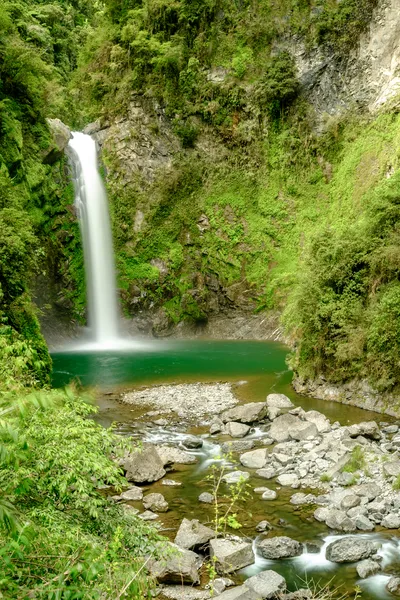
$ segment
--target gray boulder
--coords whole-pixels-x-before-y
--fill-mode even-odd
[[[199,570],[203,561],[198,555],[191,551],[182,549],[171,543],[167,543],[161,547],[162,556],[157,559],[152,559],[147,563],[147,567],[150,573],[159,583],[176,584],[192,584],[196,585],[200,583]]]
[[[269,489],[266,489],[262,494],[261,498],[263,499],[261,500],[275,500],[277,497],[277,492],[273,490]]]
[[[237,453],[243,453],[247,451],[252,449],[255,445],[253,440],[235,440],[233,441],[228,441],[223,443],[221,448],[223,453],[227,454],[232,452]]]
[[[175,464],[195,464],[198,460],[196,456],[178,448],[166,445],[155,446],[164,466],[169,466]]]
[[[228,424],[227,422],[225,429],[226,433],[232,437],[237,438],[242,438],[246,436],[249,432],[250,430],[250,426],[245,424],[234,422],[229,422]]]
[[[143,505],[146,510],[150,510],[154,512],[168,512],[168,504],[163,495],[158,493],[151,493],[143,498]]]
[[[339,531],[348,532],[352,532],[356,530],[356,524],[351,518],[347,516],[345,512],[335,509],[329,509],[325,521],[326,525],[331,529]]]
[[[329,419],[323,414],[315,410],[311,410],[304,413],[303,418],[307,421],[315,424],[319,433],[326,433],[331,431],[331,425]]]
[[[290,430],[290,438],[297,441],[302,441],[314,438],[318,436],[318,431],[317,427],[314,423],[310,422],[301,422],[301,423],[293,426]]]
[[[143,491],[138,487],[135,486],[125,491],[121,494],[121,499],[127,501],[139,501],[143,499]]]
[[[225,424],[232,421],[239,422],[247,424],[251,424],[257,422],[261,420],[266,416],[267,412],[267,404],[263,402],[257,403],[248,403],[243,405],[237,406],[222,413],[221,418]]]
[[[271,479],[275,477],[276,475],[276,470],[272,467],[264,467],[264,468],[257,470],[256,473],[259,477],[266,479]]]
[[[241,540],[213,539],[210,542],[210,557],[215,560],[216,570],[221,574],[229,574],[253,563],[255,558],[253,553],[252,544]]]
[[[283,413],[283,409],[287,409],[294,408],[294,405],[286,395],[280,394],[271,394],[267,396],[266,402],[268,409],[268,418],[272,421]]]
[[[240,456],[240,461],[242,465],[248,468],[260,469],[264,467],[266,463],[268,453],[266,449],[256,449],[258,450],[253,450],[245,453]]]
[[[377,573],[381,568],[380,564],[371,559],[367,559],[362,561],[357,564],[356,569],[358,574],[360,578],[364,579],[368,577]]]
[[[287,487],[298,488],[300,485],[300,483],[297,475],[293,473],[288,473],[290,474],[283,474],[277,477],[277,483],[282,486]]]
[[[388,529],[400,529],[400,515],[397,513],[390,513],[384,517],[381,523],[382,527],[384,527]]]
[[[190,550],[194,549],[194,550],[205,545],[215,536],[215,532],[202,524],[197,520],[189,520],[185,518],[182,521],[174,541],[179,547]]]
[[[169,600],[208,600],[212,597],[211,590],[206,590],[196,589],[190,586],[178,585],[173,585],[161,588],[161,596]]]
[[[343,497],[340,505],[342,510],[346,511],[359,505],[361,501],[360,496],[358,496],[354,494],[349,494]]]
[[[222,477],[222,481],[228,484],[235,484],[242,480],[246,480],[249,479],[250,475],[248,472],[244,472],[239,470],[237,471],[233,471],[226,474]]]
[[[400,461],[392,461],[383,464],[383,470],[385,475],[389,477],[396,477],[400,475]]]
[[[200,438],[196,436],[188,436],[182,441],[182,445],[187,449],[198,449],[202,447],[203,445],[203,440]]]
[[[201,493],[198,498],[199,502],[201,502],[206,504],[210,504],[214,502],[214,497],[211,493],[205,492]]]
[[[290,431],[292,427],[298,426],[304,423],[297,417],[293,415],[289,414],[284,414],[275,419],[272,423],[270,428],[269,435],[274,441],[279,442],[284,442],[290,440]]]
[[[357,485],[352,488],[352,492],[359,496],[367,498],[369,502],[373,500],[378,496],[379,496],[382,490],[377,484],[373,483],[367,483],[365,484]]]
[[[351,437],[355,438],[356,437],[361,436],[377,440],[381,439],[382,435],[379,428],[378,424],[374,421],[364,422],[352,425],[353,426],[348,427],[348,431]]]
[[[366,516],[361,514],[355,518],[355,524],[358,530],[365,531],[373,531],[374,527],[375,527],[371,520]]]
[[[286,582],[284,578],[273,570],[268,570],[260,573],[247,579],[244,585],[255,592],[260,599],[273,599],[278,597],[286,591]]]
[[[225,591],[216,597],[220,600],[261,600],[257,593],[250,589],[245,585],[241,585],[230,589]]]
[[[256,531],[260,532],[264,532],[271,529],[272,526],[271,525],[267,520],[263,520],[258,523],[256,527]]]
[[[162,478],[167,473],[164,469],[164,464],[154,446],[150,445],[148,446],[144,446],[142,450],[138,450],[130,453],[123,459],[122,466],[126,473],[127,480],[138,483],[153,482]]]
[[[326,558],[332,562],[340,563],[355,562],[369,558],[376,553],[376,546],[372,541],[361,538],[363,537],[353,536],[348,536],[333,542],[326,547]]]
[[[389,592],[394,595],[399,596],[400,594],[400,577],[391,577],[388,582],[386,587]]]
[[[278,536],[262,540],[257,546],[258,550],[263,557],[267,559],[275,559],[290,558],[301,555],[303,550],[302,544],[297,541],[285,536]]]

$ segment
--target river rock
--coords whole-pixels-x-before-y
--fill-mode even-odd
[[[260,600],[259,596],[255,592],[244,585],[241,585],[225,591],[221,594],[217,596],[219,600]]]
[[[273,490],[270,489],[266,489],[262,494],[261,498],[264,500],[269,500],[267,501],[274,500],[277,498],[277,492]]]
[[[216,434],[222,432],[224,425],[223,421],[219,418],[218,417],[214,419],[213,420],[210,425],[210,430],[209,430],[211,435]]]
[[[263,468],[266,464],[267,458],[268,453],[266,449],[259,449],[247,452],[241,455],[239,459],[242,465],[248,468],[259,469]]]
[[[381,523],[382,527],[384,527],[388,529],[400,529],[400,515],[397,513],[390,513],[384,517]]]
[[[201,493],[198,498],[199,502],[201,502],[206,504],[210,504],[214,502],[214,497],[211,493],[205,492]]]
[[[347,494],[342,500],[340,504],[340,506],[343,511],[348,511],[348,510],[357,506],[360,505],[361,501],[360,496],[358,496],[354,494]]]
[[[158,493],[151,493],[143,498],[143,505],[145,509],[153,511],[162,512],[168,512],[168,504],[165,499],[163,495]]]
[[[262,402],[257,403],[248,403],[243,405],[237,406],[222,413],[221,418],[225,424],[232,421],[239,422],[247,424],[251,424],[257,422],[261,420],[266,416],[268,407],[266,403]]]
[[[179,547],[190,550],[194,550],[205,545],[215,536],[215,532],[211,529],[202,524],[197,520],[189,520],[185,518],[182,521],[174,541]]]
[[[316,520],[320,522],[325,522],[326,520],[329,516],[331,509],[327,507],[320,507],[315,510],[315,511],[313,515]]]
[[[346,536],[348,537],[341,538],[328,545],[326,549],[326,558],[332,562],[340,563],[355,562],[371,557],[376,551],[376,546],[372,541],[361,538],[363,537],[353,536]]]
[[[307,494],[300,492],[291,496],[290,503],[296,506],[306,505],[310,504],[314,504],[316,502],[316,498],[315,495],[311,494]]]
[[[357,572],[360,578],[364,579],[379,572],[381,568],[380,564],[371,559],[367,559],[358,563],[356,567]]]
[[[282,409],[287,409],[294,408],[294,404],[285,395],[281,394],[271,394],[267,396],[266,402],[268,409],[268,418],[272,421],[280,415],[281,415],[283,411]]]
[[[315,597],[313,593],[310,589],[306,589],[302,588],[293,592],[288,593],[283,596],[283,600],[315,600]]]
[[[193,449],[198,449],[202,447],[203,445],[203,440],[200,438],[196,436],[187,436],[182,442],[183,447],[190,450]]]
[[[268,521],[264,520],[258,523],[255,529],[259,532],[264,532],[271,529],[272,527],[270,523]]]
[[[300,422],[300,423],[291,427],[290,432],[290,438],[297,441],[303,441],[317,437],[318,433],[317,427],[314,423],[310,422]]]
[[[166,445],[155,446],[164,466],[170,466],[174,464],[195,464],[198,460],[196,456],[180,449],[179,448]]]
[[[288,474],[283,474],[277,477],[277,483],[282,486],[287,487],[297,488],[301,485],[300,484],[299,480],[296,474],[290,473]]]
[[[272,467],[264,467],[264,468],[257,470],[256,473],[259,477],[266,479],[271,479],[275,477],[276,475],[276,470]]]
[[[143,449],[129,453],[123,460],[122,465],[126,473],[126,477],[128,481],[140,483],[157,481],[163,477],[166,473],[163,462],[154,446],[150,445],[148,446],[144,446]]]
[[[161,596],[169,600],[206,600],[211,599],[212,595],[210,590],[204,590],[196,589],[190,586],[178,585],[172,586],[167,586],[157,589],[161,592]]]
[[[152,521],[157,519],[158,517],[158,515],[149,510],[147,510],[137,516],[144,521]]]
[[[251,543],[245,542],[241,540],[213,539],[210,542],[210,556],[215,562],[218,573],[223,574],[231,573],[249,565],[254,562],[254,555]]]
[[[388,582],[386,586],[387,590],[392,594],[399,596],[400,594],[400,577],[391,577]]]
[[[212,581],[211,587],[213,596],[222,594],[222,592],[224,592],[227,587],[231,587],[235,585],[234,581],[228,578],[217,578]]]
[[[235,484],[242,480],[246,480],[249,479],[250,475],[248,472],[244,472],[239,470],[235,471],[233,471],[226,474],[222,477],[222,481],[223,481],[228,484]]]
[[[243,453],[246,451],[251,450],[254,446],[254,440],[236,440],[234,441],[228,441],[223,443],[221,448],[223,453],[227,454],[232,452],[237,453]]]
[[[273,570],[267,570],[251,577],[245,581],[244,585],[255,592],[260,599],[271,599],[276,598],[286,591],[286,582],[284,578]]]
[[[328,509],[328,513],[325,522],[328,527],[335,530],[339,531],[348,532],[352,532],[356,530],[356,526],[354,521],[350,518],[349,518],[345,512],[335,509]]]
[[[180,482],[178,482],[174,480],[168,479],[163,479],[161,483],[161,485],[171,487],[179,487],[183,484]]]
[[[245,424],[234,422],[230,422],[226,424],[225,429],[226,433],[232,437],[237,438],[242,438],[246,436],[249,432],[250,430],[250,426]]]
[[[378,424],[374,421],[364,422],[352,425],[348,427],[348,431],[351,437],[355,438],[356,437],[361,436],[377,440],[381,439],[382,435],[379,428]]]
[[[147,567],[151,575],[156,578],[159,583],[182,584],[192,584],[196,585],[200,583],[199,570],[203,561],[198,555],[191,551],[180,548],[176,545],[168,542],[161,550],[165,548],[164,556],[157,559],[152,559],[147,563]]]
[[[122,500],[129,501],[139,501],[143,499],[143,491],[138,487],[135,486],[125,491],[120,496]]]
[[[294,426],[302,423],[299,418],[293,415],[289,414],[284,414],[275,419],[272,423],[270,429],[269,434],[272,439],[277,442],[284,442],[290,439],[290,435],[289,430]]]
[[[278,536],[262,540],[257,546],[258,550],[263,557],[267,559],[275,559],[290,558],[301,555],[303,550],[302,545],[297,541],[285,536]]]
[[[307,421],[315,424],[319,433],[326,433],[331,431],[331,425],[329,419],[323,414],[315,410],[312,410],[305,412],[303,418]]]
[[[383,464],[383,470],[385,475],[389,477],[398,477],[400,474],[400,461],[392,461]]]
[[[374,527],[374,525],[370,519],[367,516],[360,514],[355,518],[355,524],[357,528],[358,529],[362,531],[373,531]]]
[[[366,497],[370,501],[374,500],[378,496],[379,496],[381,492],[381,488],[375,483],[364,483],[366,484],[361,484],[353,487],[352,490],[357,496]]]

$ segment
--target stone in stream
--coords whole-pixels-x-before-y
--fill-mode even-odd
[[[363,422],[349,426],[348,429],[349,436],[354,438],[360,436],[367,437],[372,439],[377,440],[381,439],[382,435],[379,428],[378,424],[375,421]]]
[[[369,558],[376,553],[377,548],[375,543],[358,536],[346,536],[348,537],[341,538],[328,545],[326,549],[326,558],[332,562],[340,563],[355,562]]]
[[[156,520],[158,517],[158,515],[149,510],[146,510],[146,511],[138,515],[138,517],[144,521],[149,521]]]
[[[400,577],[395,576],[390,578],[386,586],[387,590],[392,594],[398,596],[400,595]]]
[[[357,572],[360,578],[364,579],[379,572],[381,568],[380,564],[371,559],[367,559],[358,563],[356,567]]]
[[[327,433],[331,431],[331,425],[329,419],[323,414],[315,410],[311,410],[304,413],[303,418],[307,421],[315,424],[319,433]]]
[[[269,431],[269,435],[272,439],[278,443],[288,441],[290,438],[290,428],[303,423],[298,417],[290,414],[285,414],[275,419],[272,423]]]
[[[174,487],[178,487],[182,485],[182,483],[174,480],[168,479],[163,479],[161,483],[161,485],[165,486]]]
[[[260,469],[264,467],[266,463],[267,459],[268,453],[266,449],[256,449],[258,450],[253,450],[245,453],[241,455],[239,459],[242,465],[248,468]]]
[[[225,427],[225,429],[226,433],[232,437],[237,438],[242,438],[246,436],[249,432],[250,431],[250,427],[251,426],[236,422],[228,422]]]
[[[223,443],[221,447],[222,452],[226,454],[233,452],[236,453],[243,453],[246,451],[251,450],[254,446],[254,440],[236,440],[234,441],[228,441]]]
[[[307,494],[300,492],[291,496],[290,503],[296,506],[306,505],[309,504],[313,504],[315,503],[316,499],[315,495],[311,494]]]
[[[331,509],[327,507],[320,507],[315,510],[315,511],[313,515],[316,520],[320,522],[325,522],[329,515]]]
[[[166,445],[155,446],[164,466],[169,466],[175,464],[184,464],[184,465],[197,463],[198,460],[196,456],[180,449],[179,448]]]
[[[355,519],[355,524],[358,530],[365,531],[373,531],[375,526],[367,516],[360,514]]]
[[[120,495],[121,499],[127,501],[139,501],[143,499],[143,491],[138,487],[135,486],[127,490]]]
[[[280,415],[282,414],[282,409],[287,409],[294,408],[294,405],[286,395],[280,394],[271,394],[267,396],[266,403],[268,407],[268,418],[272,421]]]
[[[244,586],[257,593],[259,598],[264,599],[271,599],[279,597],[286,591],[286,582],[284,578],[273,570],[267,570],[251,577],[245,581]]]
[[[182,445],[187,449],[198,449],[202,447],[203,445],[203,440],[200,438],[196,436],[186,436],[184,440],[182,441]]]
[[[219,600],[260,600],[260,598],[255,592],[244,585],[242,585],[230,589],[223,592],[217,596]]]
[[[360,505],[361,501],[360,497],[354,494],[345,495],[340,504],[341,509],[345,511],[349,511],[348,510],[357,506]]]
[[[212,590],[213,596],[222,594],[222,592],[224,592],[227,587],[231,587],[235,585],[234,581],[228,578],[221,578],[221,577],[213,580],[212,584],[210,586]]]
[[[160,512],[168,512],[168,504],[163,495],[158,493],[152,493],[144,497],[143,501],[144,509],[148,510]]]
[[[222,432],[224,425],[223,421],[218,417],[217,416],[210,424],[210,434],[213,435]]]
[[[277,492],[273,490],[269,489],[266,489],[261,496],[262,500],[269,500],[267,501],[275,500],[277,497]]]
[[[203,503],[210,504],[214,502],[214,497],[211,493],[205,492],[203,492],[203,493],[199,495],[198,500]]]
[[[208,600],[212,597],[211,590],[206,590],[196,589],[190,586],[178,585],[169,586],[161,587],[156,590],[161,592],[161,596],[170,600]]]
[[[236,407],[228,410],[222,413],[221,418],[225,424],[231,421],[239,422],[247,424],[251,424],[257,422],[261,420],[266,416],[267,412],[267,405],[263,401],[258,403],[249,403],[242,405]]]
[[[215,535],[215,531],[203,525],[197,520],[189,520],[185,518],[182,521],[174,541],[176,545],[185,549],[194,550],[207,544]]]
[[[277,537],[268,538],[263,540],[258,544],[257,548],[263,558],[270,559],[279,559],[296,557],[302,554],[303,548],[301,543],[286,536],[275,536]]]
[[[256,527],[256,531],[260,532],[264,532],[271,529],[272,527],[270,523],[268,521],[264,520],[260,522],[259,522]]]
[[[276,470],[272,467],[264,467],[264,468],[257,470],[256,473],[259,477],[267,479],[271,479],[275,477],[276,475]]]
[[[212,539],[210,542],[210,557],[215,561],[215,565],[218,573],[222,574],[226,574],[234,572],[253,563],[255,559],[251,543],[245,542],[240,539],[235,540],[221,539]]]
[[[381,526],[386,528],[389,529],[400,529],[400,515],[397,513],[390,513],[384,517],[381,523]]]
[[[191,551],[180,548],[174,544],[168,542],[160,547],[162,555],[160,558],[152,559],[147,563],[147,567],[150,573],[159,583],[182,584],[192,584],[196,585],[200,583],[199,570],[203,561],[198,555]]]
[[[222,478],[222,481],[228,484],[235,484],[243,480],[245,480],[249,479],[250,475],[248,472],[244,472],[239,470],[235,471],[233,471],[225,474]]]
[[[329,509],[325,521],[326,525],[330,528],[338,531],[349,532],[354,532],[356,529],[356,525],[354,521],[343,511],[335,509]]]
[[[389,477],[396,477],[400,475],[400,461],[392,461],[383,464],[383,470],[385,475]]]
[[[122,466],[125,470],[127,480],[138,483],[153,482],[162,478],[166,473],[163,462],[155,447],[151,445],[143,446],[143,449],[131,452],[122,460]]]
[[[289,434],[291,439],[298,441],[303,441],[317,437],[318,433],[317,426],[312,422],[301,422],[296,425],[291,427]]]
[[[287,487],[297,488],[300,486],[300,482],[296,474],[292,473],[288,473],[290,474],[283,474],[277,477],[277,483],[282,486]]]

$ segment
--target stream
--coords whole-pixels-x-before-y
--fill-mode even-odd
[[[169,510],[158,518],[164,534],[173,540],[182,518],[197,519],[208,525],[213,517],[213,506],[198,502],[198,494],[210,490],[206,475],[211,464],[220,461],[221,445],[232,438],[222,434],[210,436],[208,427],[199,423],[190,427],[175,420],[162,419],[157,415],[147,416],[148,408],[124,404],[119,399],[122,392],[156,385],[207,382],[229,382],[233,384],[233,392],[241,403],[264,401],[269,393],[284,393],[297,406],[325,414],[331,421],[346,425],[372,420],[390,422],[394,420],[358,408],[296,395],[290,384],[292,375],[285,363],[287,347],[274,342],[192,340],[144,342],[121,351],[87,352],[76,350],[53,353],[53,387],[61,387],[76,379],[83,387],[95,389],[99,407],[97,421],[106,427],[116,422],[116,432],[145,442],[170,444],[181,447],[186,436],[195,434],[203,439],[203,446],[196,450],[184,450],[195,455],[198,461],[192,465],[178,465],[166,476],[181,484],[178,488],[163,485],[162,480],[144,487],[144,491],[162,493],[169,504]],[[242,505],[238,518],[242,526],[239,535],[255,540],[258,535],[255,526],[265,518],[272,526],[273,535],[286,535],[304,543],[304,553],[296,558],[277,561],[264,559],[256,555],[255,563],[237,573],[235,579],[239,583],[262,570],[273,569],[285,576],[289,590],[305,587],[312,580],[323,585],[329,583],[340,594],[354,594],[355,586],[361,587],[361,598],[368,600],[380,600],[395,598],[384,589],[391,573],[400,573],[400,551],[399,536],[378,527],[375,533],[356,533],[361,536],[381,542],[382,567],[387,573],[374,575],[364,580],[359,580],[354,564],[336,564],[325,559],[325,546],[337,538],[325,524],[317,522],[313,517],[315,506],[293,506],[289,501],[295,490],[288,488],[280,488],[275,481],[267,481],[268,487],[279,491],[277,500],[267,501],[261,499],[261,494],[252,493],[251,499]],[[239,467],[251,473],[249,481],[251,488],[263,487],[267,482],[255,474],[253,470]],[[256,442],[265,435],[262,425],[252,429],[246,440],[252,439]],[[140,508],[140,503],[132,502],[133,507]]]

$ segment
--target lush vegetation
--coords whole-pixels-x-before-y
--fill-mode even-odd
[[[41,392],[3,395],[0,400],[0,591],[4,598],[77,599],[91,599],[144,598],[152,584],[144,575],[144,555],[154,555],[159,537],[156,532],[137,517],[107,499],[107,490],[121,489],[127,483],[113,458],[117,457],[127,448],[120,438],[88,418],[96,409],[84,398],[76,396],[70,389],[65,392]]]

